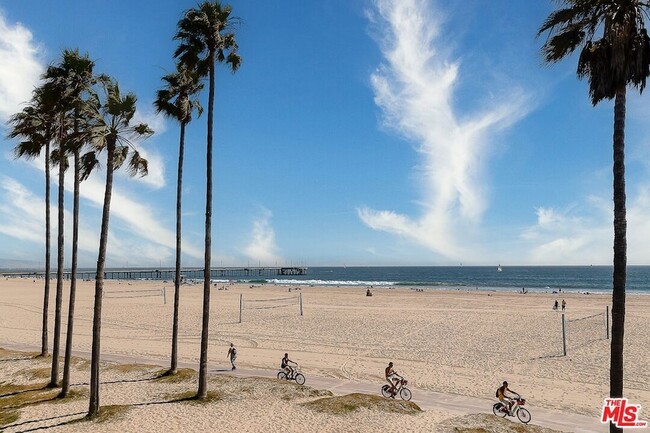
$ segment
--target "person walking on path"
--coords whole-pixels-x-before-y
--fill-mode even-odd
[[[561,305],[562,310],[563,312],[565,311],[566,303],[564,299],[563,298]]]
[[[236,370],[236,366],[235,364],[237,356],[237,351],[233,343],[231,343],[228,352],[227,356],[230,360],[232,368],[232,370]]]

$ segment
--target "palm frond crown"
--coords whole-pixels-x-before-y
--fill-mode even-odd
[[[643,91],[650,71],[650,39],[647,33],[645,21],[650,9],[647,3],[639,0],[560,0],[561,8],[551,13],[538,30],[538,36],[548,33],[548,37],[542,48],[543,58],[550,63],[558,62],[580,48],[577,72],[578,77],[588,79],[590,98],[594,105],[604,99],[612,99],[618,90],[630,84]]]

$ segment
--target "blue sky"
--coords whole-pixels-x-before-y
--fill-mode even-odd
[[[551,1],[327,0],[317,2],[232,0],[233,14],[242,20],[236,31],[243,63],[236,75],[221,67],[217,71],[214,176],[213,265],[420,265],[611,264],[612,251],[611,149],[613,112],[611,101],[592,108],[585,83],[575,79],[576,58],[550,67],[542,64],[536,30],[553,7]],[[26,263],[42,267],[44,251],[43,161],[15,161],[11,152],[16,143],[5,138],[7,117],[22,108],[45,65],[56,62],[64,48],[78,48],[96,61],[96,70],[117,78],[122,89],[138,95],[138,117],[150,124],[157,134],[139,145],[150,161],[150,176],[140,179],[117,177],[112,208],[108,266],[173,266],[178,125],[156,114],[151,105],[162,75],[173,70],[174,30],[182,12],[197,2],[164,0],[156,2],[16,1],[0,0],[0,189],[0,263]],[[650,196],[648,104],[645,97],[629,92],[626,135],[629,264],[650,264]],[[205,181],[205,116],[188,127],[184,188],[184,266],[202,266]],[[81,266],[92,266],[96,263],[104,172],[100,171],[82,185]],[[71,185],[66,185],[66,240],[71,240]]]

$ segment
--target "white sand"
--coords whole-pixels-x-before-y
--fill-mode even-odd
[[[605,340],[605,314],[588,319],[571,321],[604,312],[611,297],[603,295],[498,293],[479,291],[415,291],[407,289],[375,289],[373,297],[365,297],[365,288],[303,287],[301,291],[288,293],[288,287],[227,286],[228,290],[212,290],[210,362],[217,360],[227,365],[226,352],[231,341],[238,347],[238,366],[245,368],[275,369],[285,351],[310,376],[338,377],[342,380],[383,382],[383,367],[392,359],[398,371],[409,379],[413,387],[464,395],[491,398],[502,379],[525,396],[532,405],[597,417],[608,390],[609,340]],[[165,360],[169,358],[174,284],[150,281],[136,282],[107,281],[103,313],[102,352]],[[29,344],[39,346],[43,281],[0,279],[0,344]],[[625,358],[626,396],[644,407],[650,407],[650,374],[648,370],[650,334],[645,331],[650,320],[650,296],[627,295]],[[253,431],[260,426],[251,420],[256,411],[270,420],[268,425],[285,425],[290,418],[298,431],[304,423],[319,423],[323,431],[342,431],[339,418],[319,415],[296,404],[287,409],[282,399],[259,406],[236,404],[236,398],[214,408],[237,425],[251,425],[239,431]],[[179,361],[198,363],[203,285],[184,286],[181,293]],[[94,282],[81,282],[79,287],[75,321],[74,350],[90,352]],[[186,404],[180,414],[168,410],[168,405],[153,405],[134,408],[125,416],[137,418],[138,410],[154,411],[168,425],[185,425],[188,416],[192,416],[192,431],[199,431],[202,421],[210,425],[212,418],[191,412],[202,408]],[[101,404],[127,404],[125,394],[140,402],[157,396],[140,396],[140,382],[120,384],[120,389],[102,388]],[[251,300],[293,296],[302,292],[305,316],[300,317],[298,303],[280,308],[244,310],[243,323],[239,323],[239,295],[243,294],[246,307],[279,305]],[[372,431],[386,422],[386,415],[368,411],[351,416],[360,431]],[[422,431],[439,422],[446,414],[428,412],[419,416],[388,415],[420,424],[406,431]],[[161,296],[142,298],[114,298],[115,292],[158,288],[167,287],[167,305]],[[555,299],[567,301],[567,357],[562,356],[561,313],[550,310]],[[71,413],[87,411],[87,400],[81,400]],[[67,289],[64,298],[64,317],[67,317]],[[81,371],[78,381],[88,381]],[[102,382],[113,376],[102,375]],[[130,297],[139,293],[122,293]]]

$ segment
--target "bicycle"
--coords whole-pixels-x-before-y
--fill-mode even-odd
[[[512,413],[509,413],[508,409],[504,403],[500,401],[493,405],[493,413],[497,416],[501,417],[510,416],[516,416],[522,423],[527,424],[531,421],[532,417],[531,413],[523,407],[527,401],[519,395],[514,398],[514,403],[511,408]]]
[[[288,376],[284,369],[280,369],[277,374],[277,378],[283,380],[295,380],[296,384],[302,385],[305,383],[306,379],[302,373],[298,364],[294,364],[296,365],[291,368],[291,372]]]
[[[394,394],[391,391],[391,387],[387,384],[383,385],[381,389],[381,394],[387,398],[394,397],[394,395],[398,395],[405,401],[410,401],[412,397],[412,392],[407,388],[408,382],[405,378],[400,378],[396,384],[394,388]]]

